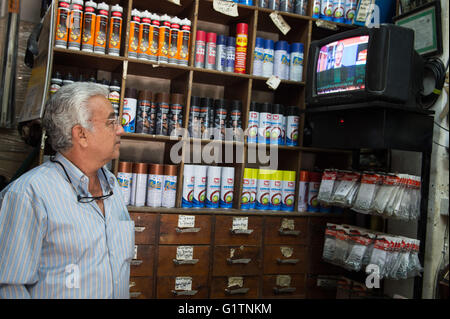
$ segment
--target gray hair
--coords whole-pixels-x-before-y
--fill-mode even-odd
[[[89,121],[91,117],[91,111],[88,106],[89,99],[95,96],[108,96],[110,90],[99,84],[84,82],[77,82],[72,84],[61,87],[46,103],[42,123],[49,137],[52,148],[56,151],[66,151],[72,147],[72,128],[78,124],[87,129],[92,130],[92,126]]]

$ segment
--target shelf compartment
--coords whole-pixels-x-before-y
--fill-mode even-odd
[[[128,74],[155,78],[168,79],[173,79],[186,74],[190,71],[189,67],[185,66],[170,64],[159,64],[155,62],[144,61],[132,58],[128,58]]]
[[[256,8],[257,7],[238,4],[238,10],[239,16],[235,17],[229,16],[221,13],[214,10],[212,0],[200,0],[199,5],[198,16],[199,20],[225,25],[236,24],[242,22],[249,23],[243,20],[248,19],[253,16]]]
[[[118,72],[122,73],[123,62],[127,60],[123,57],[119,57],[108,55],[104,55],[92,53],[81,51],[58,48],[54,48],[53,64],[58,65],[66,65],[73,68],[78,68],[83,69],[90,65],[95,67],[96,69],[105,71],[118,73]]]
[[[195,5],[195,0],[180,0],[181,6],[175,4],[169,1],[159,1],[137,0],[132,0],[132,8],[140,10],[147,10],[152,13],[162,14],[166,14],[170,16],[176,16],[181,19],[186,18],[190,19],[191,14],[190,14],[193,9],[194,3]]]

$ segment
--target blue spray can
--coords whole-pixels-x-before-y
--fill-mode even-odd
[[[285,41],[279,41],[275,43],[274,60],[274,70],[273,75],[277,76],[281,79],[285,79],[286,70],[284,69],[288,66],[287,61],[288,63],[287,57],[288,53],[288,43]]]
[[[290,64],[290,73],[289,80],[301,82],[302,81],[303,63],[303,57],[304,47],[303,43],[293,43],[292,45],[291,43]]]
[[[226,56],[226,36],[222,35],[218,35],[217,39],[216,50],[216,70],[219,71],[223,71],[225,70]]]
[[[227,39],[226,48],[226,52],[225,71],[228,72],[234,72],[235,58],[235,49],[236,39],[233,37],[228,37]]]
[[[262,76],[263,74],[264,51],[264,39],[257,36],[256,40],[254,52],[253,65],[253,75],[258,76]]]
[[[274,65],[274,41],[269,39],[266,39],[264,45],[263,69],[262,74],[263,77],[269,77],[273,75]]]

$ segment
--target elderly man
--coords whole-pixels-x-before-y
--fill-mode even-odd
[[[124,131],[116,118],[111,104],[106,97],[108,93],[102,86],[90,83],[75,83],[61,88],[47,103],[43,120],[43,124],[49,136],[52,147],[57,153],[51,160],[33,169],[9,185],[0,195],[0,298],[129,298],[129,269],[134,250],[134,223],[130,219],[119,187],[114,175],[102,166],[119,156],[120,138]]]

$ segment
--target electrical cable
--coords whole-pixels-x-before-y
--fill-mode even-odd
[[[448,132],[449,132],[449,129],[446,128],[442,126],[435,121],[434,124],[435,122],[435,126],[436,125],[442,129]]]
[[[431,58],[425,62],[424,69],[424,74],[426,70],[430,71],[434,78],[435,82],[435,86],[431,93],[427,95],[421,93],[419,99],[419,103],[422,108],[427,110],[431,108],[436,102],[440,95],[441,95],[445,80],[445,72],[448,67],[449,61],[447,61],[446,67],[441,60],[437,58]]]

